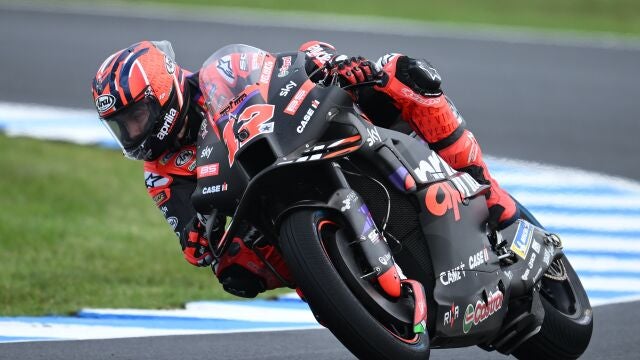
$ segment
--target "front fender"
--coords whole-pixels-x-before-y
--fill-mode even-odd
[[[304,200],[293,204],[288,207],[279,213],[277,216],[274,224],[275,232],[279,234],[283,219],[288,217],[291,213],[304,209],[316,209],[325,210],[332,213],[338,217],[343,218],[343,217],[339,210],[332,206],[324,202],[318,201],[308,200]]]

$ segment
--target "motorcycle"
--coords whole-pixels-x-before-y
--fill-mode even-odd
[[[273,244],[281,253],[294,279],[290,282],[262,257],[274,277],[300,292],[320,323],[330,330],[353,354],[364,359],[428,359],[431,348],[450,348],[476,345],[485,350],[511,354],[521,359],[573,359],[584,353],[592,333],[592,310],[581,282],[562,251],[561,239],[544,228],[525,207],[518,203],[522,218],[500,232],[487,226],[488,211],[484,195],[489,187],[476,182],[470,175],[454,170],[416,136],[374,126],[358,108],[346,90],[336,81],[313,81],[315,74],[307,71],[304,51],[272,54],[244,45],[230,45],[215,52],[204,64],[200,74],[201,88],[212,116],[201,127],[197,154],[198,184],[192,199],[199,212],[213,217],[222,214],[232,218],[222,239],[209,245],[216,258],[230,250],[233,236],[249,223],[263,235],[246,245],[260,255],[259,244]],[[219,81],[234,85],[242,73],[248,84],[228,93],[223,91]]]

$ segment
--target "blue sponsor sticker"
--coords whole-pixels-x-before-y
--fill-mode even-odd
[[[527,254],[529,250],[534,231],[534,226],[529,223],[524,221],[520,221],[512,244],[510,248],[516,254],[523,259],[526,259]]]

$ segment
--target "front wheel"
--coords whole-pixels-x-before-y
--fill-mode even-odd
[[[347,248],[354,239],[349,239],[344,235],[352,232],[346,230],[335,217],[324,211],[318,210],[303,210],[294,213],[284,220],[281,229],[280,245],[286,262],[316,317],[356,356],[363,359],[429,359],[429,339],[426,333],[413,333],[407,326],[403,326],[400,313],[405,312],[407,299],[382,299],[372,293],[375,286],[360,277],[367,271],[361,268],[363,274],[354,274],[354,264],[358,264],[357,254],[339,250]],[[343,259],[346,254],[354,255],[352,259]],[[373,295],[377,300],[372,299],[367,295]]]

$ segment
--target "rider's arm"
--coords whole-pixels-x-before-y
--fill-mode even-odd
[[[195,165],[196,157],[195,146],[186,146],[174,153],[166,153],[157,160],[152,162],[145,162],[144,167],[145,184],[150,195],[167,220],[169,224],[178,237],[186,260],[197,266],[205,266],[210,264],[213,259],[208,248],[208,242],[204,235],[204,227],[199,220],[190,198],[196,186]],[[223,221],[220,228],[224,226]]]

